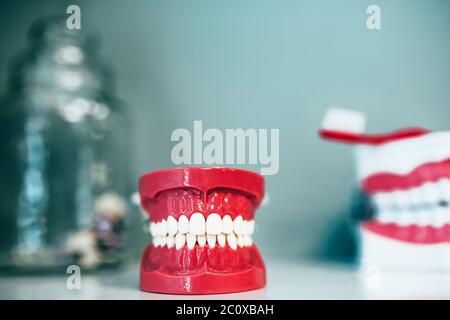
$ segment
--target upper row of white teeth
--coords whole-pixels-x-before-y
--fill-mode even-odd
[[[441,201],[450,202],[450,180],[446,179],[442,179],[437,182],[428,182],[418,187],[411,188],[406,190],[397,190],[390,192],[379,192],[374,195],[373,198],[377,211],[381,212],[382,211],[396,209],[403,209],[407,210],[417,206],[430,205],[436,205]]]
[[[197,242],[201,247],[208,243],[209,247],[214,247],[216,242],[223,248],[226,242],[232,249],[236,249],[239,244],[240,247],[253,245],[252,236],[254,229],[254,220],[244,220],[242,216],[237,216],[233,221],[229,215],[225,215],[222,220],[219,214],[215,213],[209,214],[206,220],[202,213],[193,213],[189,220],[186,215],[181,215],[177,221],[173,216],[169,216],[166,220],[150,224],[150,231],[153,238],[153,242],[155,246],[162,246],[167,245],[170,249],[174,244],[179,250],[185,243],[191,250]]]

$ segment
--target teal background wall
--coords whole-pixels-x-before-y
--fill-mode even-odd
[[[368,112],[370,131],[385,131],[413,124],[442,131],[450,128],[450,0],[420,1],[416,0],[372,1],[359,0],[281,1],[256,0],[209,1],[21,1],[3,2],[0,8],[0,92],[5,91],[8,60],[26,46],[25,33],[31,22],[42,15],[64,13],[68,4],[78,4],[82,11],[82,19],[88,20],[97,27],[103,39],[102,56],[113,65],[117,76],[117,94],[126,101],[134,121],[132,130],[134,152],[130,157],[135,179],[144,172],[170,166],[171,131],[181,127],[192,130],[194,120],[203,120],[204,128],[280,128],[280,172],[267,178],[267,188],[271,202],[259,212],[256,240],[264,254],[287,256],[329,256],[333,252],[350,253],[352,248],[344,216],[352,189],[352,165],[351,148],[319,141],[317,131],[324,111],[332,105]],[[366,9],[371,3],[381,7],[382,31],[369,31],[366,27]],[[146,235],[140,234],[138,248],[147,242]]]

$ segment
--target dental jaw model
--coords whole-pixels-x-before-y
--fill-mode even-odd
[[[264,287],[266,280],[264,263],[257,248],[253,243],[254,221],[255,211],[259,206],[264,194],[264,178],[256,173],[237,169],[223,168],[191,167],[193,168],[176,168],[152,172],[141,177],[140,182],[141,204],[151,220],[150,229],[152,236],[152,243],[148,245],[142,257],[140,286],[143,291],[176,294],[213,294],[245,291]]]
[[[362,133],[364,118],[361,114],[334,109],[327,114],[320,134],[325,139],[356,144],[355,153],[358,184],[363,194],[368,197],[370,212],[359,224],[361,264],[366,265],[376,265],[384,267],[420,270],[450,270],[450,146],[450,132],[432,132],[416,128],[407,129],[384,135],[367,135]]]

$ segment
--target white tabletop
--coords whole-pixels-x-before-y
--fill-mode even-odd
[[[277,259],[270,259],[266,261],[268,276],[268,283],[266,288],[258,290],[235,294],[193,296],[169,295],[141,292],[138,288],[138,264],[133,264],[116,271],[106,271],[99,273],[81,274],[81,290],[68,290],[66,286],[67,275],[39,276],[28,276],[0,277],[0,299],[176,299],[423,299],[450,299],[450,274],[425,272],[419,273],[397,271],[393,272],[382,272],[376,269],[358,269],[345,265]]]

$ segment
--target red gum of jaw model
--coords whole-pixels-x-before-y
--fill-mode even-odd
[[[165,220],[171,215],[178,221],[182,214],[189,219],[194,212],[202,213],[206,220],[210,213],[218,213],[222,219],[227,214],[233,220],[240,215],[245,220],[253,220],[255,212],[261,201],[264,191],[264,182],[262,176],[248,171],[224,168],[198,168],[178,168],[159,171],[145,175],[141,178],[140,185],[141,200],[144,208],[153,223]],[[197,244],[190,250],[186,244],[178,249],[174,247],[149,245],[144,252],[141,263],[141,289],[145,291],[178,294],[212,294],[245,291],[264,287],[266,280],[264,264],[256,245],[238,246],[234,250],[226,243],[224,247],[217,244],[212,248],[207,243],[203,246]]]

